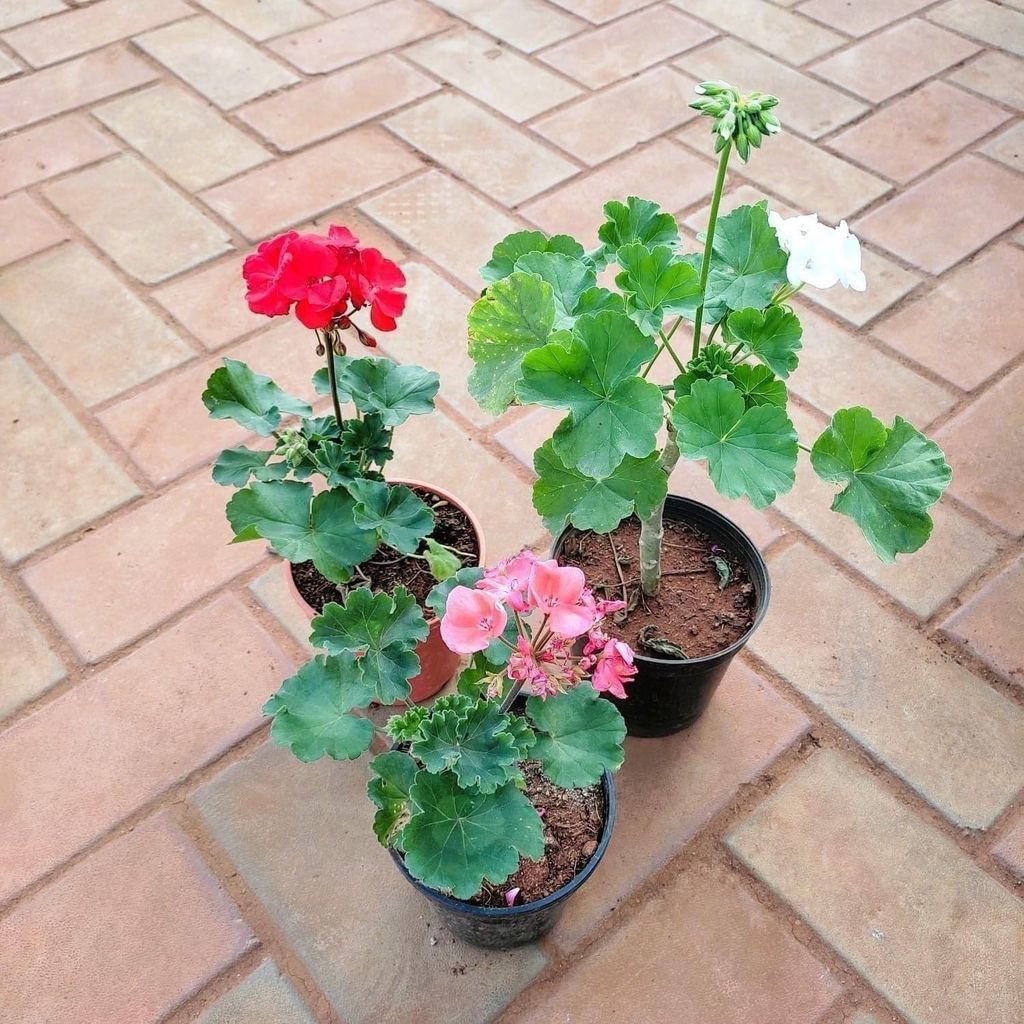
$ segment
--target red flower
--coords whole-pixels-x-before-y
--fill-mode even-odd
[[[292,300],[281,291],[281,279],[287,275],[290,260],[289,250],[292,242],[299,237],[297,232],[291,231],[264,242],[258,246],[256,253],[249,255],[243,262],[243,276],[247,285],[246,299],[251,310],[255,313],[271,316],[284,315],[290,310]]]
[[[371,307],[371,321],[376,328],[382,331],[393,331],[396,327],[396,319],[404,310],[407,295],[397,289],[404,287],[406,280],[400,268],[393,261],[386,259],[377,249],[369,248],[359,252],[358,262],[349,278],[351,299],[354,307],[358,308],[368,303]]]
[[[322,282],[311,284],[306,288],[303,298],[299,299],[295,308],[296,316],[303,325],[311,329],[326,328],[345,305],[344,301],[348,286],[346,280],[341,276],[328,278]]]

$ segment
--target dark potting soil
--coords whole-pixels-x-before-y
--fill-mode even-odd
[[[606,810],[603,790],[600,784],[569,790],[556,786],[542,775],[540,761],[524,761],[522,767],[526,780],[526,795],[542,815],[545,852],[539,861],[522,859],[516,872],[505,882],[498,886],[485,882],[481,893],[469,901],[476,905],[506,908],[505,893],[514,888],[520,888],[514,905],[528,904],[544,898],[571,881],[584,867],[596,851],[603,830]]]
[[[662,556],[662,580],[657,598],[643,596],[639,581],[639,521],[634,517],[625,521],[610,535],[571,530],[566,537],[559,562],[582,568],[598,597],[627,601],[627,611],[606,619],[605,632],[629,643],[639,653],[662,658],[707,656],[725,649],[750,630],[756,610],[757,597],[742,559],[725,544],[692,525],[666,519]],[[728,580],[723,584],[716,558],[723,560],[728,569]]]
[[[319,613],[328,602],[343,602],[349,590],[361,586],[367,586],[375,592],[389,593],[398,585],[404,586],[413,594],[421,608],[426,609],[426,597],[437,582],[424,560],[402,554],[393,548],[382,545],[371,559],[361,565],[348,584],[336,584],[324,577],[310,561],[292,565],[293,579],[300,594],[306,602]],[[479,565],[479,545],[473,526],[465,512],[444,498],[424,488],[414,487],[414,491],[433,510],[435,525],[432,535],[437,542],[454,548],[464,567]],[[423,543],[417,553],[421,553],[427,548]]]

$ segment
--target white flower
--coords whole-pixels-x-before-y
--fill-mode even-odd
[[[850,233],[847,223],[843,220],[836,229],[820,223],[814,214],[783,219],[777,212],[769,212],[769,223],[776,231],[780,245],[788,254],[787,275],[791,285],[807,284],[820,288],[829,288],[838,283],[857,291],[865,291],[866,279],[861,267],[861,254],[859,240]]]

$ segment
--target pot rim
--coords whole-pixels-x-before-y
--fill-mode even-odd
[[[611,772],[605,769],[601,781],[605,793],[606,807],[604,827],[596,850],[582,870],[562,886],[539,901],[508,907],[489,907],[479,906],[447,895],[424,884],[412,876],[398,852],[390,847],[388,851],[401,872],[415,888],[443,908],[456,912],[486,919],[506,919],[545,909],[567,897],[584,883],[596,869],[608,847],[616,819],[617,807],[614,780]]]
[[[633,651],[636,660],[662,665],[701,665],[733,655],[745,646],[749,638],[761,624],[767,611],[771,595],[771,582],[766,563],[758,547],[744,530],[720,511],[694,499],[670,493],[667,498],[699,510],[725,527],[727,532],[733,532],[748,556],[746,561],[758,569],[764,578],[764,587],[758,589],[758,608],[748,630],[727,647],[715,652],[695,658],[672,658],[652,656]],[[556,551],[569,530],[575,528],[567,523],[552,543],[551,550],[552,557],[557,557]]]
[[[486,559],[485,536],[482,526],[473,511],[463,502],[449,491],[439,485],[405,477],[388,479],[389,483],[421,488],[437,495],[452,503],[465,514],[476,536],[479,551],[477,567],[482,568],[487,565]],[[299,602],[313,616],[319,614],[303,598],[294,581],[293,572],[294,563],[283,559],[287,567],[287,579]],[[428,607],[424,612],[424,617],[428,627],[440,621]]]

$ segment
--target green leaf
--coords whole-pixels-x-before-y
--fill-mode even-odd
[[[894,561],[897,554],[917,551],[930,536],[933,524],[927,510],[941,497],[951,478],[951,470],[938,446],[898,416],[889,429],[862,406],[836,411],[830,424],[812,447],[811,462],[816,473],[825,480],[847,484],[833,501],[831,508],[854,519],[880,559],[886,562]]]
[[[684,372],[676,376],[672,386],[677,397],[689,394],[693,383],[697,380],[709,380],[715,377],[731,377],[736,367],[727,350],[721,346],[714,343],[708,343],[701,348],[697,356],[691,359],[687,364]]]
[[[369,766],[374,777],[369,780],[367,787],[368,797],[378,809],[374,817],[373,828],[379,842],[386,847],[400,845],[400,832],[410,812],[410,792],[418,772],[417,765],[408,754],[398,751],[390,751],[374,757]]]
[[[353,460],[351,451],[344,445],[334,441],[324,440],[318,443],[315,450],[310,453],[313,466],[324,478],[328,486],[332,488],[351,485],[353,481],[360,478],[358,462]]]
[[[385,706],[407,697],[410,692],[409,680],[419,672],[420,663],[412,648],[427,637],[428,627],[414,597],[401,585],[390,595],[359,588],[350,592],[344,605],[328,603],[321,614],[313,618],[310,643],[333,654],[349,653],[357,655],[356,665],[362,681],[373,689],[376,700]]]
[[[662,391],[655,385],[637,376],[636,371],[656,354],[658,346],[623,315],[609,311],[579,318],[573,335],[566,345],[552,343],[527,354],[522,361],[523,380],[516,386],[519,399],[553,408],[567,408],[570,414],[557,428],[553,438],[554,447],[563,461],[586,475],[608,477],[627,455],[643,458],[655,450],[662,419]]]
[[[623,297],[618,293],[602,287],[592,287],[583,292],[578,301],[576,311],[577,316],[609,310],[613,310],[620,313],[625,312],[625,303]]]
[[[625,205],[618,201],[610,201],[603,207],[607,220],[598,228],[598,238],[604,243],[601,257],[605,262],[622,246],[639,243],[651,248],[661,245],[673,248],[679,243],[679,232],[674,216],[661,210],[657,203],[630,195]]]
[[[264,712],[274,716],[271,731],[272,738],[280,745],[289,747],[295,756],[303,761],[314,761],[325,755],[335,759],[355,759],[368,749],[373,737],[373,726],[368,720],[348,713],[355,707],[364,706],[361,702],[365,694],[361,685],[353,682],[354,662],[350,656],[342,659],[315,658],[303,665],[296,674],[285,680],[278,691],[264,707]]]
[[[273,452],[269,451],[258,451],[241,446],[223,450],[214,464],[212,474],[214,481],[223,485],[238,487],[244,487],[251,476],[260,481],[280,480],[287,476],[290,468],[285,461],[266,465]]]
[[[388,720],[385,727],[386,733],[398,742],[409,743],[419,735],[422,724],[430,715],[430,709],[426,707],[417,705],[408,709],[400,715],[392,715]]]
[[[705,297],[705,319],[707,323],[718,322],[728,311],[753,307],[761,310],[768,305],[777,287],[785,282],[788,257],[779,244],[775,230],[768,224],[767,203],[763,201],[753,206],[741,206],[717,221]]]
[[[485,793],[492,793],[499,787],[522,776],[518,766],[523,747],[528,748],[531,742],[523,733],[510,731],[510,719],[494,701],[476,700],[467,711],[432,709],[432,715],[420,726],[420,736],[412,742],[411,752],[432,774],[452,770],[463,788],[474,787]]]
[[[532,273],[551,284],[556,308],[555,329],[571,327],[582,295],[588,290],[596,287],[596,276],[591,262],[557,253],[539,253],[533,252],[522,257],[516,262],[515,270],[519,272]]]
[[[311,415],[312,409],[307,403],[291,396],[282,390],[268,377],[255,373],[243,362],[225,357],[223,366],[213,371],[201,398],[214,419],[232,419],[248,430],[263,436],[269,436],[279,425],[283,414]]]
[[[334,582],[346,582],[350,576],[352,568],[371,556],[377,548],[377,537],[374,531],[361,528],[353,520],[355,501],[342,491],[325,491],[313,497],[312,485],[295,481],[256,482],[236,493],[227,504],[227,517],[238,540],[251,540],[261,536],[283,557],[294,563],[310,560],[323,575]]]
[[[427,606],[438,619],[444,615],[447,600],[450,593],[457,586],[474,587],[476,583],[483,575],[483,569],[476,567],[465,567],[458,570],[454,575],[449,577],[432,588],[426,599]]]
[[[773,405],[784,409],[787,403],[788,395],[786,387],[772,372],[767,366],[737,365],[728,376],[743,396],[747,406],[760,405]]]
[[[491,260],[480,268],[480,274],[489,284],[511,275],[518,259],[529,253],[560,253],[571,257],[580,258],[584,256],[584,249],[576,240],[567,235],[556,235],[548,237],[539,231],[523,231],[510,234],[494,247]]]
[[[384,426],[395,427],[405,422],[410,416],[428,414],[434,410],[434,398],[439,388],[439,374],[415,365],[399,364],[385,358],[364,357],[356,359],[348,357],[337,360],[337,376],[339,387],[350,399],[361,413],[377,415]]]
[[[432,511],[408,486],[367,479],[359,479],[350,484],[349,491],[356,502],[352,517],[356,525],[364,529],[378,531],[383,542],[403,554],[411,554],[417,551],[421,540],[434,529],[434,517]]]
[[[469,392],[485,411],[499,416],[514,401],[516,386],[521,379],[522,358],[531,350],[547,344],[551,336],[557,312],[552,286],[534,274],[515,272],[492,285],[472,307],[468,315],[469,354],[475,364],[468,381]]]
[[[626,293],[626,310],[644,334],[657,335],[662,328],[666,315],[692,314],[700,303],[701,294],[699,277],[693,267],[675,257],[672,250],[666,246],[656,246],[652,250],[639,242],[619,248],[616,259],[623,270],[616,277],[616,285]]]
[[[763,312],[754,308],[746,308],[730,314],[727,321],[729,331],[737,342],[741,342],[746,350],[752,353],[780,377],[785,378],[798,366],[798,352],[802,346],[801,341],[802,329],[796,314],[777,306],[770,306]]]
[[[626,734],[625,723],[617,708],[610,702],[599,698],[589,683],[584,682],[567,691],[548,698],[530,697],[527,701],[526,714],[536,729],[537,739],[530,756],[541,760],[543,773],[555,784],[567,789],[585,786],[599,782],[605,769],[615,772],[623,762],[622,743]]]
[[[667,476],[660,466],[658,452],[641,460],[628,456],[607,476],[594,478],[565,465],[549,440],[534,453],[534,467],[538,477],[533,490],[533,504],[550,532],[557,535],[567,522],[579,529],[607,533],[635,511],[641,516],[648,516],[667,495]]]
[[[384,426],[381,416],[374,414],[368,414],[362,419],[346,420],[341,437],[342,442],[351,452],[362,452],[367,462],[382,467],[393,458],[394,453],[390,446],[393,433],[392,429]]]
[[[436,580],[443,581],[453,576],[462,565],[461,559],[447,548],[440,544],[432,538],[426,538],[426,549],[423,554],[426,559],[432,574]]]
[[[711,479],[720,493],[731,498],[746,496],[756,508],[765,507],[794,485],[797,451],[797,435],[785,412],[776,406],[762,405],[747,409],[742,394],[731,382],[720,377],[707,381],[699,380],[693,383],[689,396],[680,397],[671,412],[681,455],[690,459],[706,459]]]
[[[485,878],[496,885],[504,882],[518,867],[521,856],[536,860],[543,855],[544,845],[541,818],[529,800],[511,782],[489,794],[461,788],[455,775],[450,772],[437,775],[422,771],[417,777],[410,793],[414,814],[402,831],[406,866],[413,876],[431,888],[450,892],[458,899],[469,899],[478,892]]]

